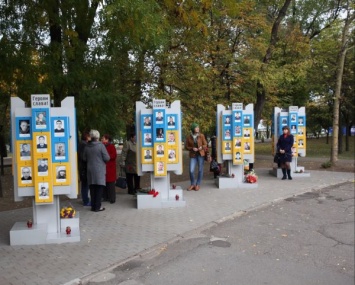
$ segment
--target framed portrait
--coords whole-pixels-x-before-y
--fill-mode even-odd
[[[16,117],[16,138],[19,140],[28,140],[32,139],[31,126],[31,118],[29,117]]]
[[[166,116],[167,128],[172,130],[176,130],[178,128],[177,115],[175,114],[167,114]]]
[[[240,111],[235,111],[234,114],[234,122],[239,123],[241,122],[242,116],[242,112]]]
[[[164,157],[165,151],[164,146],[163,144],[159,144],[157,145],[156,146],[156,150],[155,148],[156,154],[156,156],[159,157]]]
[[[49,183],[47,182],[42,182],[38,184],[38,195],[39,199],[48,199],[50,194]]]
[[[241,137],[242,135],[242,126],[240,125],[235,125],[234,128],[234,136],[237,137]]]
[[[68,146],[66,142],[62,141],[54,140],[52,146],[52,160],[55,161],[67,161],[68,159]]]
[[[142,163],[145,164],[151,164],[153,160],[153,149],[151,148],[142,148]]]
[[[168,149],[168,161],[171,162],[175,162],[177,159],[177,154],[176,149]]]
[[[49,136],[46,134],[42,134],[40,135],[36,135],[36,145],[34,146],[36,150],[37,153],[47,153],[48,151],[48,143],[49,145],[48,138]]]
[[[155,124],[160,125],[164,125],[165,110],[163,109],[157,109],[159,110],[154,110],[154,116]]]
[[[52,180],[54,185],[60,186],[61,185],[70,185],[71,181],[71,176],[70,169],[71,171],[70,164],[68,163],[63,163],[59,162],[61,163],[53,163],[52,166],[52,175],[53,179]]]
[[[68,134],[68,118],[66,117],[52,117],[51,120],[51,125],[52,133],[54,137],[66,137]]]
[[[31,145],[32,145],[30,141],[23,141],[18,143],[19,155],[21,161],[26,161],[31,160],[32,154],[32,149]]]
[[[142,131],[144,129],[151,129],[152,127],[152,115],[143,114],[145,115],[141,115],[141,127]]]
[[[301,126],[305,126],[305,117],[303,116],[299,116],[298,119],[298,125]]]
[[[231,124],[231,115],[223,115],[223,124],[226,126],[230,126]]]
[[[150,132],[143,132],[142,135],[142,145],[145,146],[151,146],[152,144],[152,133]]]
[[[287,116],[280,116],[280,125],[284,126],[287,125],[288,125],[288,120]]]
[[[37,175],[40,176],[48,176],[49,162],[48,158],[39,158],[41,159],[37,159]]]
[[[296,124],[298,121],[298,114],[296,113],[290,113],[289,116],[289,120],[291,124]]]
[[[19,186],[27,187],[32,186],[33,186],[33,177],[32,166],[22,165],[20,166],[19,167],[18,178]]]
[[[242,140],[240,138],[236,138],[234,141],[234,147],[238,149],[241,148],[242,144]]]
[[[225,142],[224,145],[224,152],[226,153],[230,153],[232,151],[231,144],[230,142]]]
[[[293,135],[297,134],[297,125],[295,124],[291,124],[291,126],[290,130],[291,134],[295,134]]]
[[[167,141],[169,145],[176,145],[178,138],[178,132],[176,131],[168,131],[167,134]]]
[[[33,108],[32,111],[32,127],[33,125],[32,131],[49,131],[50,122],[49,113],[49,109],[47,108]]]
[[[165,132],[164,128],[156,128],[156,137],[155,135],[156,141],[164,141],[165,139]]]
[[[243,128],[243,138],[248,140],[252,138],[253,134],[252,133],[252,128]]]
[[[166,166],[164,161],[157,161],[155,164],[155,169],[154,174],[157,176],[166,176]]]
[[[252,115],[243,115],[243,126],[246,127],[251,126],[253,122],[252,121]]]
[[[232,139],[231,130],[230,128],[224,128],[223,133],[223,139],[226,140],[230,140]]]
[[[252,151],[252,145],[250,141],[248,140],[243,140],[242,143],[242,149],[243,153],[251,153]]]

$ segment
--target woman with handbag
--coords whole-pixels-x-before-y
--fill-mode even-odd
[[[283,175],[282,180],[288,179],[287,178],[292,181],[290,166],[290,162],[292,162],[292,147],[294,143],[294,137],[290,132],[289,126],[285,126],[281,129],[283,130],[283,134],[279,137],[277,144],[277,151],[279,154],[279,160],[281,167]],[[286,175],[287,172],[287,177]]]
[[[102,137],[101,141],[105,146],[108,153],[110,157],[110,159],[106,164],[106,185],[104,189],[103,197],[105,201],[109,201],[111,204],[115,203],[116,199],[115,183],[116,181],[116,164],[117,152],[115,147],[112,143],[112,140],[110,135],[106,134]]]
[[[133,132],[132,134],[131,132],[129,140],[126,141],[123,147],[121,156],[120,161],[120,165],[125,168],[127,185],[128,187],[128,194],[135,195],[138,189],[140,189],[140,177],[137,173],[136,154],[137,149],[136,148],[136,136]]]
[[[186,139],[185,145],[185,149],[189,151],[190,162],[189,165],[190,180],[191,184],[187,190],[189,191],[193,190],[197,191],[200,189],[200,185],[203,177],[204,163],[207,147],[207,142],[204,135],[200,131],[198,123],[192,123],[191,128],[191,133]],[[195,180],[194,172],[197,164],[198,169],[198,173],[197,180]]]

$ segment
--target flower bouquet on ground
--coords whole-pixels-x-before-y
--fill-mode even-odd
[[[254,170],[252,170],[248,171],[245,175],[245,182],[248,183],[256,183],[258,181],[258,177],[255,172]]]
[[[63,207],[60,212],[60,217],[63,218],[74,218],[76,213],[76,212],[73,206],[72,205],[68,205],[68,206]]]

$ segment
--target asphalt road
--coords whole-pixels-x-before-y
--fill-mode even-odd
[[[198,231],[168,246],[162,247],[149,254],[135,258],[126,263],[95,276],[88,284],[153,285],[178,285],[216,284],[233,285],[263,285],[267,284],[284,285],[311,285],[315,284],[330,285],[354,285],[354,183],[346,183],[333,187],[325,188],[319,191],[306,193],[302,195],[290,198],[263,208],[246,213],[238,217],[202,231]]]

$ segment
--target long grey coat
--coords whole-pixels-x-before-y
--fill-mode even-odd
[[[101,142],[97,141],[89,142],[85,148],[83,155],[83,160],[87,162],[87,180],[89,186],[93,184],[98,185],[106,185],[106,162],[110,160],[110,157],[105,146]]]

